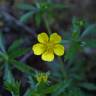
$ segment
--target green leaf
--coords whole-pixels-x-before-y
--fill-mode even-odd
[[[30,18],[32,18],[32,17],[35,12],[31,11],[27,13],[22,16],[21,15],[20,22],[25,23],[27,23]]]
[[[96,24],[93,24],[88,26],[87,27],[83,33],[82,32],[81,38],[85,38],[84,37],[89,35],[89,37],[91,33],[93,36],[96,35]]]
[[[38,14],[37,15],[36,13],[35,18],[36,25],[38,28],[41,22],[41,18],[42,18],[40,13]]]
[[[6,53],[2,52],[0,52],[0,58],[5,62],[6,61],[7,63],[8,59],[8,55]]]
[[[4,77],[3,77],[5,84],[6,82],[9,83],[14,83],[14,79],[9,65],[6,63],[4,65]]]
[[[40,89],[37,86],[35,90],[34,89],[29,89],[26,92],[24,96],[30,96],[31,93],[32,96],[46,96],[46,94],[54,93],[54,95],[51,96],[59,96],[60,93],[62,93],[64,91],[64,89],[66,89],[69,86],[69,81],[61,82],[61,83],[56,84],[49,87],[47,87],[47,86],[45,87],[43,86],[43,87],[40,87]],[[42,86],[40,85],[40,86]],[[55,94],[55,93],[57,93]],[[57,95],[58,94],[58,95]]]
[[[19,61],[14,60],[10,59],[12,60],[9,60],[10,64],[11,64],[16,67],[16,68],[22,72],[24,72],[30,74],[31,76],[35,76],[34,75],[35,70],[31,67]]]
[[[4,76],[3,79],[4,79],[4,86],[7,90],[11,92],[11,94],[14,94],[15,96],[19,96],[19,88],[21,87],[19,85],[17,82],[16,83],[11,71],[11,69],[9,65],[10,65],[5,63],[5,65],[4,65]],[[13,96],[13,95],[12,96]]]
[[[25,92],[24,96],[44,96],[36,92],[36,90],[29,88],[31,89],[29,89]]]
[[[66,89],[67,88],[70,86],[71,80],[68,80],[64,81],[64,82],[59,88],[58,86],[58,90],[57,90],[51,95],[54,96],[58,96],[63,93]]]
[[[17,81],[13,82],[15,83],[10,83],[6,82],[5,85],[6,91],[7,89],[10,93],[11,91],[12,96],[19,96],[20,94],[19,95],[20,91],[20,83]]]
[[[84,88],[88,90],[96,90],[96,84],[85,82],[84,83],[80,83],[79,86]]]
[[[3,38],[4,40],[2,32],[0,32],[0,48],[4,53],[5,51],[4,45],[4,41]]]
[[[23,40],[21,39],[17,40],[16,39],[8,49],[8,52],[15,51],[20,47],[23,42]]]
[[[30,4],[20,3],[16,5],[17,8],[25,11],[31,11],[37,9],[35,7]]]
[[[42,9],[44,9],[51,10],[49,9],[53,10],[51,9],[57,9],[68,8],[70,6],[65,6],[65,5],[61,3],[62,4],[57,3],[53,4],[55,3],[44,2],[42,3],[41,1],[40,5]]]
[[[9,59],[13,58],[13,59],[17,57],[23,56],[24,55],[32,49],[29,48],[19,48],[19,49],[9,52],[8,51],[8,55]]]
[[[65,56],[65,60],[70,60],[70,61],[74,59],[74,58],[78,52],[78,51],[80,48],[80,43],[75,41],[71,41],[73,42],[70,42],[70,44]]]
[[[47,93],[52,93],[59,89],[62,85],[61,83],[57,84],[56,84],[49,87],[45,90],[45,94],[46,93],[49,94]]]
[[[72,29],[73,35],[72,33],[73,37],[75,34],[75,38],[77,36],[79,36],[80,32],[80,28],[79,21],[77,17],[73,17],[72,20]]]
[[[64,92],[65,89],[70,85],[70,81],[66,81],[53,85],[47,88],[47,89],[44,89],[44,93],[48,94],[51,93],[54,94],[54,96],[59,96],[62,92]],[[52,96],[53,96],[53,95]]]
[[[77,88],[72,86],[72,88],[67,91],[69,92],[65,95],[70,96],[85,96],[84,93],[79,89],[81,88]]]
[[[86,47],[95,48],[96,48],[96,40],[86,40],[85,43]]]

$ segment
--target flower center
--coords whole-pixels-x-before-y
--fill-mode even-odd
[[[55,45],[51,42],[49,42],[45,45],[47,45],[47,50],[51,50],[50,49],[52,50],[54,46]]]

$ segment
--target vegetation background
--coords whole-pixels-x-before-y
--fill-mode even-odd
[[[0,96],[96,96],[96,0],[0,0]],[[37,41],[37,34],[44,32],[48,33],[51,29],[51,33],[56,32],[62,36],[63,37],[62,44],[65,48],[65,55],[59,58],[57,56],[53,62],[46,62],[42,60],[41,60],[40,56],[37,56],[33,54],[32,47]],[[42,75],[43,77],[48,79],[42,79]],[[41,78],[40,80],[37,78]]]

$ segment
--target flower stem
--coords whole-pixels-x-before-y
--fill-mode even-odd
[[[47,31],[48,29],[48,34],[50,35],[52,33],[50,28],[49,25],[47,18],[44,16],[43,17],[44,21]]]

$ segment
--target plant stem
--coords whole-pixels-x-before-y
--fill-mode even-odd
[[[47,18],[44,16],[43,17],[44,21],[47,31],[48,29],[48,34],[50,35],[52,33],[50,28],[49,25]]]

